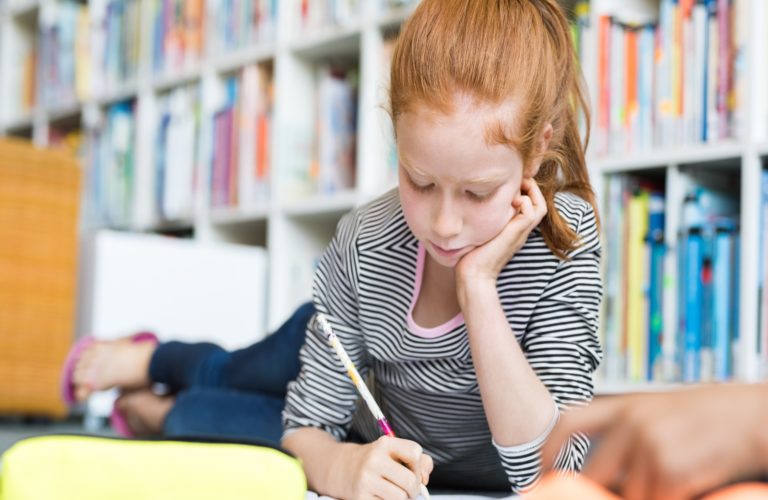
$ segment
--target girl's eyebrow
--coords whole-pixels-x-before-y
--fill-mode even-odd
[[[496,173],[496,175],[483,176],[460,181],[461,184],[477,186],[485,186],[497,184],[504,182],[505,178],[503,173]],[[415,174],[422,177],[429,178],[430,176],[424,172],[413,166],[407,161],[403,154],[399,155],[399,161],[409,174]]]
[[[417,168],[413,166],[405,159],[404,155],[399,154],[399,161],[408,172],[409,173],[414,173],[417,175],[424,177],[429,177],[428,175]]]
[[[501,176],[487,176],[485,177],[480,177],[464,181],[465,184],[478,185],[488,185],[500,183],[504,180]]]

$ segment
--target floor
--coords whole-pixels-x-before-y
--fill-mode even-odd
[[[83,424],[82,418],[74,417],[64,421],[54,422],[44,419],[36,419],[9,417],[0,417],[0,455],[18,441],[30,437],[48,434],[81,434],[87,432]],[[93,432],[88,432],[94,434],[111,435],[111,432],[105,428],[98,428]]]

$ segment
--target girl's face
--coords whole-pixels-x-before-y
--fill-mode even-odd
[[[396,126],[399,157],[399,191],[405,218],[411,230],[435,262],[446,267],[453,267],[466,254],[497,236],[515,213],[510,203],[519,195],[523,171],[522,158],[514,148],[506,145],[488,145],[484,136],[487,125],[494,116],[494,110],[489,107],[474,108],[462,102],[457,102],[454,113],[448,116],[436,113],[422,107],[399,116]]]

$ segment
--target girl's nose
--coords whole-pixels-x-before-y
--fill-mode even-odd
[[[434,220],[433,229],[434,233],[444,242],[455,236],[459,235],[462,229],[462,219],[461,212],[449,202],[443,202],[438,209],[437,214]]]

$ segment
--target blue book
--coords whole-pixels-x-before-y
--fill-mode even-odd
[[[156,74],[161,72],[163,68],[163,47],[165,35],[164,30],[164,16],[162,0],[155,0],[152,4],[153,34],[152,41],[152,49],[153,71]]]
[[[640,149],[650,148],[653,143],[653,86],[655,39],[655,27],[652,25],[647,25],[642,28],[639,37],[638,86],[639,116],[638,120],[640,132]]]
[[[740,235],[737,227],[737,231],[734,235],[734,241],[732,253],[733,257],[733,289],[732,293],[733,297],[732,316],[731,315],[733,325],[731,329],[732,335],[732,345],[736,345],[740,337]],[[735,366],[734,362],[735,354],[731,348],[731,367]]]
[[[714,229],[711,225],[702,229],[702,251],[699,283],[701,288],[700,327],[699,350],[699,375],[697,381],[707,381],[712,379],[714,375],[713,346],[713,332],[714,322],[713,313],[716,291],[713,278],[714,264]]]
[[[733,298],[733,282],[737,270],[733,269],[734,259],[735,228],[731,225],[721,225],[716,229],[714,256],[714,282],[716,291],[713,306],[713,337],[712,341],[714,368],[714,379],[722,381],[730,378],[732,372],[730,364],[731,354],[731,330],[733,323],[732,316],[736,315]]]
[[[647,376],[648,380],[654,380],[659,369],[655,367],[661,359],[661,352],[663,325],[662,321],[664,265],[665,250],[664,237],[665,219],[664,215],[665,201],[663,193],[651,192],[649,203],[649,228],[647,241],[650,247],[649,278],[649,296],[648,301],[649,307],[648,336],[648,363]]]
[[[699,227],[688,228],[683,240],[685,248],[683,295],[685,307],[685,320],[683,342],[683,382],[694,382],[700,380],[700,367],[702,302],[703,298],[701,278],[704,252],[704,240]]]
[[[758,261],[758,325],[759,331],[757,348],[758,352],[763,352],[762,345],[763,337],[763,333],[766,329],[768,321],[766,317],[766,292],[765,287],[766,261],[766,245],[768,245],[766,238],[768,234],[768,220],[766,217],[768,214],[768,170],[763,170],[761,177],[761,208],[759,216],[760,224],[760,231]]]
[[[163,210],[164,203],[166,172],[167,159],[166,156],[166,146],[168,134],[168,130],[171,120],[170,112],[166,109],[161,117],[157,137],[157,142],[155,155],[156,159],[155,174],[155,199],[157,214],[164,219],[166,215]]]

